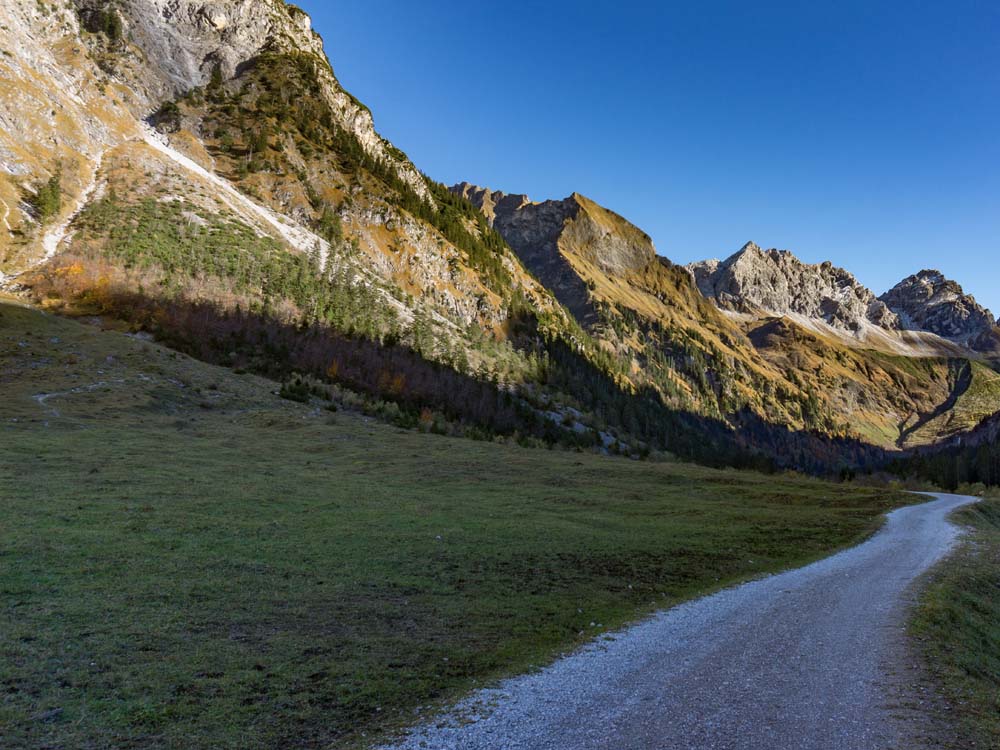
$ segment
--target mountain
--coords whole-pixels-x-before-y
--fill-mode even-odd
[[[411,428],[422,422],[461,434],[501,435],[589,447],[625,444],[634,450],[668,446],[680,454],[735,455],[748,449],[727,423],[705,423],[700,414],[681,415],[642,392],[629,363],[608,352],[536,278],[473,205],[420,173],[405,154],[376,133],[370,111],[340,86],[305,13],[278,0],[205,4],[183,0],[105,3],[82,0],[70,5],[17,4],[0,7],[0,62],[5,127],[0,145],[7,226],[0,264],[6,284],[54,311],[111,317],[207,360],[284,379],[296,373],[335,382],[360,394],[370,410]]]
[[[683,268],[660,256],[648,235],[622,216],[577,193],[543,203],[465,183],[449,189],[423,174],[407,155],[377,132],[372,112],[340,84],[306,13],[279,0],[200,2],[192,0],[77,0],[70,4],[6,3],[0,11],[0,157],[0,283],[48,309],[147,333],[198,358],[283,380],[292,396],[334,382],[351,404],[405,427],[641,455],[655,449],[710,463],[750,466],[791,466],[822,472],[879,461],[887,449],[930,443],[959,433],[996,409],[994,371],[975,359],[963,342],[904,328],[899,317],[847,273],[828,264],[807,267],[789,254],[749,246],[728,260]]]
[[[993,371],[968,364],[969,351],[929,333],[902,330],[899,318],[849,273],[828,263],[807,266],[786,251],[764,250],[751,243],[725,261],[709,261],[682,268],[657,254],[650,237],[619,215],[576,193],[565,200],[536,202],[521,194],[508,194],[464,182],[452,187],[452,192],[470,200],[507,241],[532,273],[559,298],[605,348],[631,363],[628,376],[636,383],[654,388],[669,405],[724,419],[744,431],[752,431],[754,420],[860,438],[880,446],[905,446],[930,442],[970,427],[1000,404],[1000,393],[993,394]]]
[[[499,241],[470,237],[461,209],[447,211],[431,196],[434,189],[403,154],[375,131],[371,112],[340,86],[305,13],[280,1],[216,3],[137,0],[120,4],[80,1],[74,9],[23,3],[1,9],[3,47],[17,53],[1,62],[4,76],[17,84],[5,90],[7,118],[0,145],[11,180],[4,181],[4,194],[27,194],[30,200],[4,199],[9,231],[1,268],[9,274],[57,253],[71,218],[87,219],[85,207],[111,196],[128,211],[142,212],[142,221],[164,219],[168,209],[210,224],[214,217],[305,255],[315,254],[321,265],[382,288],[383,305],[406,325],[419,305],[439,322],[497,328],[509,318],[502,296],[514,288],[546,310],[554,310],[549,294],[525,275]],[[57,175],[63,202],[56,216],[38,214],[32,196]],[[109,237],[78,238],[107,246]],[[94,235],[111,228],[89,225]]]
[[[900,328],[899,318],[871,291],[859,283],[851,273],[828,262],[816,265],[804,264],[790,252],[772,249],[766,251],[750,241],[739,251],[724,261],[713,260],[694,263],[688,266],[703,294],[724,309],[751,313],[759,311],[774,315],[794,315],[855,333],[870,325],[894,332]]]
[[[961,344],[974,346],[992,334],[997,323],[992,313],[978,304],[972,295],[966,295],[958,283],[945,277],[939,270],[924,270],[905,279],[879,298],[901,319],[907,328],[925,330]]]
[[[3,229],[0,233],[0,283],[55,311],[111,317],[202,358],[284,379],[297,372],[335,381],[361,394],[370,408],[412,427],[425,410],[459,431],[474,429],[539,438],[601,442],[594,428],[573,430],[543,416],[559,407],[560,396],[539,382],[553,366],[542,356],[551,342],[585,361],[596,352],[565,309],[533,278],[476,209],[421,174],[403,153],[375,132],[371,112],[340,86],[305,13],[281,1],[204,3],[184,0],[101,3],[84,0],[71,4],[9,3],[0,11],[0,81],[0,146]]]
[[[565,305],[584,323],[595,322],[596,314],[589,302],[584,277],[588,274],[584,267],[591,267],[593,271],[612,276],[638,271],[657,261],[656,251],[649,236],[620,216],[576,193],[563,200],[534,203],[524,195],[509,195],[464,183],[451,187],[452,192],[468,200],[483,212],[492,227],[497,229],[528,269]]]
[[[702,293],[723,310],[755,317],[786,316],[802,325],[841,335],[846,334],[864,345],[886,350],[914,354],[938,353],[942,356],[999,352],[996,320],[955,282],[947,279],[938,271],[924,271],[909,277],[879,298],[848,271],[830,263],[805,264],[788,250],[764,249],[751,242],[724,261],[710,260],[692,263],[687,266]]]

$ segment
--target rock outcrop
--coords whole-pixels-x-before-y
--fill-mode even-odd
[[[144,117],[165,101],[173,99],[197,87],[205,87],[215,75],[227,79],[234,77],[242,67],[264,52],[287,52],[310,57],[316,61],[323,93],[340,125],[353,134],[372,157],[392,165],[404,181],[426,198],[426,186],[416,168],[376,132],[371,112],[341,87],[327,61],[322,38],[313,30],[310,17],[303,10],[278,0],[127,0],[108,12],[120,14],[123,32],[133,48],[141,51],[131,69],[121,71],[135,86],[139,95],[136,114]],[[81,15],[108,4],[97,0],[75,0]]]
[[[533,202],[524,194],[508,194],[461,182],[451,188],[452,192],[466,198],[479,208],[533,274],[582,322],[591,322],[595,317],[588,298],[587,285],[580,273],[579,264],[584,263],[609,276],[620,276],[643,268],[657,260],[656,250],[650,237],[617,214],[576,193],[565,199]]]
[[[851,273],[828,262],[813,265],[803,263],[790,252],[773,249],[765,251],[752,242],[724,261],[712,260],[694,263],[687,266],[702,293],[723,309],[751,313],[760,311],[776,315],[796,314],[850,332],[859,332],[865,325],[872,325],[888,330],[899,330],[900,324],[898,316],[870,290],[859,283]]]
[[[996,325],[996,321],[992,313],[977,303],[973,297],[966,294],[958,283],[945,277],[939,270],[924,270],[905,279],[879,298],[898,316],[907,329],[928,331],[958,343],[974,345],[985,337],[989,337]]]

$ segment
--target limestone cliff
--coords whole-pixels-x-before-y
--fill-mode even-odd
[[[416,168],[376,131],[371,111],[341,87],[327,60],[322,39],[312,28],[311,19],[305,12],[280,0],[132,0],[112,5],[100,0],[76,0],[82,19],[95,12],[120,13],[123,26],[122,36],[134,54],[111,63],[111,70],[125,74],[136,91],[135,113],[143,117],[164,101],[209,84],[214,75],[226,80],[235,77],[242,68],[264,52],[294,52],[317,60],[321,92],[339,124],[352,133],[373,157],[390,163],[410,186],[423,196],[427,195],[426,187]]]
[[[656,250],[649,236],[617,214],[576,193],[564,199],[533,202],[525,195],[511,195],[461,182],[451,188],[452,192],[466,198],[481,210],[494,228],[500,233],[526,266],[585,324],[595,322],[595,313],[588,294],[587,284],[580,272],[580,264],[586,264],[608,276],[619,276],[639,270],[656,261]]]
[[[773,249],[764,251],[754,243],[748,243],[739,251],[724,261],[713,260],[694,263],[688,267],[703,294],[724,309],[745,312],[761,311],[776,315],[798,315],[856,333],[868,324],[894,332],[900,328],[899,319],[872,291],[861,285],[853,275],[829,262],[815,265],[803,263],[790,252]]]
[[[898,315],[907,328],[925,330],[954,341],[965,344],[973,344],[992,333],[996,321],[992,313],[978,304],[972,296],[966,294],[958,283],[945,277],[939,270],[924,270],[903,280],[879,299]]]

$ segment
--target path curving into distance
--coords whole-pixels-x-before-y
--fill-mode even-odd
[[[446,714],[413,731],[391,750],[886,750],[903,747],[912,750],[922,712],[906,701],[907,684],[897,668],[904,654],[903,634],[909,585],[950,551],[960,532],[946,516],[976,498],[935,494],[932,501],[892,511],[883,529],[865,543],[808,566],[752,582],[672,608],[615,634],[615,641],[598,641],[542,670],[475,693]]]

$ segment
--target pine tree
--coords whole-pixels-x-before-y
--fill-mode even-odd
[[[62,164],[57,164],[55,171],[48,181],[39,189],[32,202],[39,221],[43,223],[60,212],[62,197],[61,185],[62,171]]]

